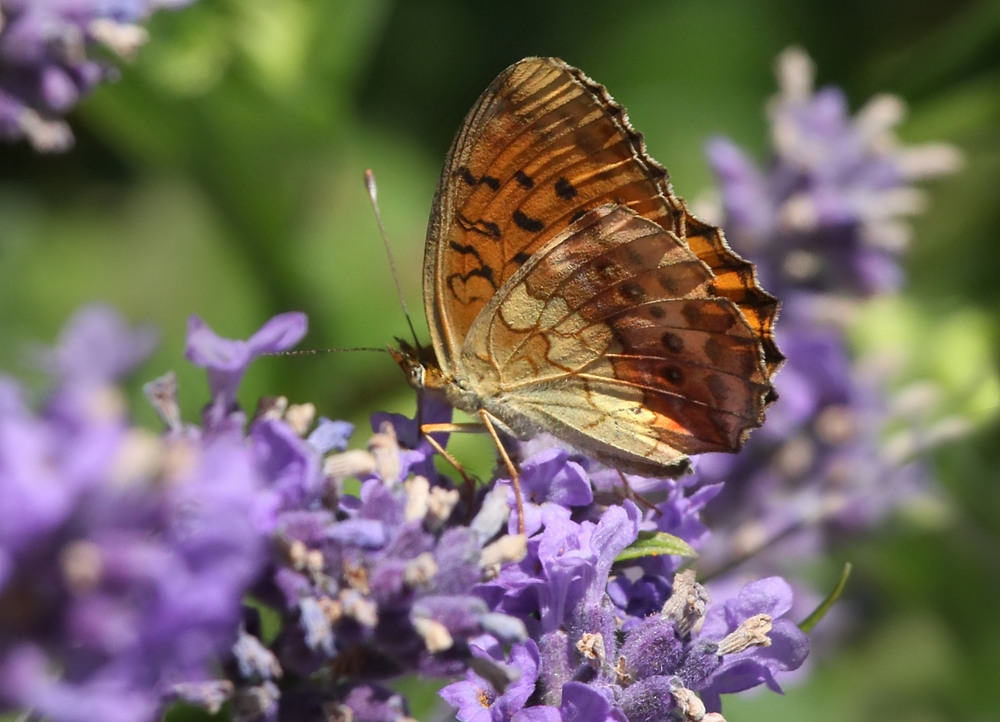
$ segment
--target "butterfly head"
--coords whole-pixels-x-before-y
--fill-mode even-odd
[[[413,345],[402,339],[397,338],[398,348],[389,348],[390,353],[406,375],[408,381],[412,387],[418,390],[440,386],[442,373],[433,348],[429,346]]]

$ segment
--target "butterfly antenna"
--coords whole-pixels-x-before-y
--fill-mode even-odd
[[[334,347],[336,348],[316,349],[308,349],[292,350],[264,353],[263,356],[301,356],[316,355],[330,353],[355,352],[366,352],[389,353],[388,349],[380,347]]]
[[[377,199],[377,187],[374,172],[368,168],[365,172],[365,182],[388,260],[390,269],[402,309],[416,346],[419,347],[419,343],[406,302],[399,279],[393,255],[381,217]]]

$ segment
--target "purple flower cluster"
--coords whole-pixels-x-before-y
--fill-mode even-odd
[[[785,616],[791,606],[791,588],[777,577],[752,583],[722,605],[710,606],[708,593],[688,570],[668,577],[646,571],[639,565],[615,564],[617,558],[648,524],[631,501],[607,508],[597,522],[576,520],[564,513],[548,514],[543,529],[529,538],[525,559],[501,569],[494,580],[479,587],[492,607],[524,620],[531,639],[512,646],[505,656],[494,638],[487,637],[477,642],[479,657],[517,669],[521,675],[513,680],[489,678],[473,667],[464,680],[443,688],[442,696],[458,708],[458,718],[464,722],[495,720],[597,720],[643,722],[674,717],[700,721],[707,712],[720,712],[720,693],[739,692],[763,683],[780,692],[773,674],[798,668],[809,649],[805,635]]]
[[[100,83],[115,77],[115,68],[107,62],[97,59],[95,50],[100,46],[123,58],[130,59],[147,38],[146,32],[139,24],[160,7],[178,7],[188,4],[189,0],[0,0],[0,137],[15,139],[26,137],[38,151],[61,151],[72,145],[73,137],[68,125],[59,119]]]
[[[10,378],[0,378],[0,570],[0,709],[27,709],[33,717],[69,722],[99,719],[126,722],[155,719],[171,685],[212,678],[214,661],[234,642],[242,595],[265,564],[263,537],[249,518],[262,481],[251,452],[239,437],[205,433],[158,436],[130,425],[122,395],[113,383],[149,353],[156,339],[146,328],[132,329],[109,308],[95,307],[80,312],[69,324],[57,347],[39,355],[39,365],[53,375],[51,389],[37,405],[25,389]]]
[[[620,476],[556,447],[543,448],[522,464],[527,533],[518,535],[509,483],[501,480],[476,491],[454,485],[434,468],[432,448],[411,419],[376,413],[367,448],[346,450],[350,425],[316,418],[311,405],[264,398],[249,419],[236,400],[239,382],[255,357],[289,348],[305,334],[301,314],[278,315],[245,341],[222,339],[196,317],[189,323],[187,358],[208,371],[210,397],[198,426],[183,422],[171,373],[145,386],[167,428],[158,436],[131,426],[114,381],[146,356],[154,339],[105,308],[91,308],[74,318],[56,347],[39,355],[40,364],[55,380],[37,412],[15,381],[0,382],[0,501],[8,521],[0,532],[0,710],[22,709],[54,721],[153,720],[176,699],[217,711],[227,702],[235,720],[410,720],[408,702],[386,684],[399,674],[460,678],[441,691],[463,720],[588,720],[721,719],[719,695],[762,685],[777,690],[776,674],[799,667],[807,652],[807,638],[789,619],[791,589],[779,578],[759,580],[713,605],[680,556],[622,553],[667,532],[698,546],[709,536],[699,514],[718,487],[697,489],[676,480],[631,480],[651,508],[612,503]],[[430,404],[423,409],[423,422],[446,421],[451,410]]]
[[[941,143],[901,148],[892,131],[905,114],[901,99],[886,94],[875,97],[852,118],[843,91],[832,86],[813,91],[814,68],[807,54],[795,47],[779,56],[777,68],[780,90],[769,106],[772,134],[772,156],[766,169],[760,169],[729,139],[715,138],[706,149],[720,184],[725,215],[724,228],[731,243],[754,260],[765,288],[783,300],[783,313],[794,312],[795,304],[788,302],[804,292],[869,294],[897,289],[903,277],[897,259],[910,241],[910,229],[900,218],[921,211],[925,204],[924,194],[910,185],[917,180],[954,172],[962,162],[955,148]]]
[[[737,456],[706,455],[698,460],[697,475],[704,482],[725,482],[725,488],[708,512],[716,531],[725,525],[730,534],[716,534],[703,552],[709,566],[723,566],[747,556],[756,556],[760,569],[775,570],[774,559],[793,559],[817,553],[835,531],[868,527],[924,479],[921,471],[884,441],[887,427],[911,425],[885,396],[886,376],[851,350],[847,332],[861,299],[895,290],[901,283],[900,255],[911,234],[901,217],[920,211],[925,200],[913,181],[954,171],[960,164],[959,152],[943,143],[901,148],[892,130],[903,116],[903,102],[892,96],[875,97],[852,118],[842,91],[832,86],[813,91],[813,66],[803,50],[789,49],[778,58],[779,93],[768,106],[772,129],[772,152],[762,170],[728,139],[714,139],[707,150],[720,184],[725,232],[734,248],[755,262],[765,287],[783,300],[776,340],[789,361],[775,379],[780,400],[769,410],[767,423]]]

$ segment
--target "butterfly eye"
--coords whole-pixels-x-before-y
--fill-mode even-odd
[[[423,365],[415,363],[409,370],[410,382],[413,387],[419,389],[424,388],[426,372]]]

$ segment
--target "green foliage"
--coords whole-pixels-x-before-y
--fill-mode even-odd
[[[851,571],[851,563],[846,563],[840,577],[832,590],[822,601],[812,613],[811,613],[798,625],[801,630],[807,633],[811,632],[815,627],[827,614],[842,595],[846,587]]]
[[[617,556],[615,562],[622,562],[631,561],[647,557],[667,555],[674,555],[691,558],[697,557],[697,553],[687,542],[676,536],[661,532],[640,532],[638,539],[630,545]]]

